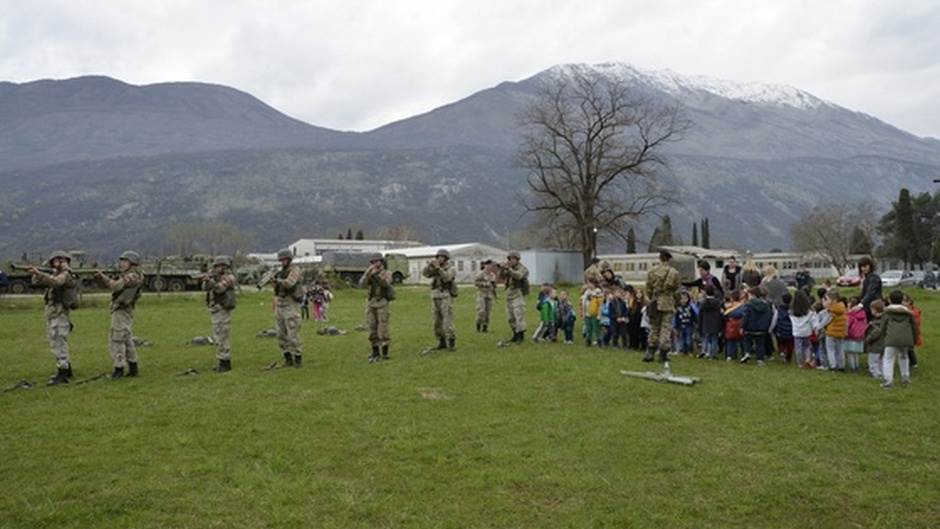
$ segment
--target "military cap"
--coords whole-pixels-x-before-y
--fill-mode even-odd
[[[380,261],[384,259],[383,255],[381,253],[375,252],[377,253],[372,253],[369,258],[369,262],[372,263],[378,261]]]
[[[448,259],[450,259],[450,254],[448,250],[442,248],[437,251],[436,256],[437,257],[444,257]]]
[[[140,265],[140,256],[137,252],[131,251],[125,251],[120,255],[119,259],[128,261],[131,265]]]
[[[51,253],[49,259],[48,257],[47,263],[51,266],[54,259],[58,258],[62,258],[70,262],[71,258],[70,254],[64,251],[59,250]]]
[[[665,250],[661,250],[659,253],[660,260],[667,261],[668,261],[672,260],[673,256],[672,255],[669,251]]]
[[[219,255],[214,258],[213,262],[213,266],[222,265],[229,267],[233,266],[232,265],[232,260],[230,256],[224,255]]]
[[[285,259],[292,259],[293,255],[290,249],[284,248],[285,249],[280,249],[277,253],[277,258],[278,260]]]
[[[521,257],[518,251],[512,250],[514,251],[510,251],[507,256],[508,258],[512,258],[521,259]]]

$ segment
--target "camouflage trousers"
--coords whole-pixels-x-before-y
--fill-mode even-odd
[[[369,340],[374,345],[381,346],[390,343],[389,318],[390,316],[389,303],[386,299],[367,302],[366,313],[366,317],[369,334]]]
[[[218,308],[211,311],[211,320],[213,331],[213,335],[217,348],[217,358],[220,360],[231,360],[230,335],[230,331],[232,315],[232,311]]]
[[[479,293],[478,292],[476,300],[477,323],[488,325],[489,323],[495,299],[492,295]]]
[[[70,349],[68,338],[71,332],[72,326],[67,313],[60,313],[57,315],[47,318],[47,336],[52,354],[55,358],[57,368],[67,368],[70,364]]]
[[[299,303],[289,300],[278,299],[275,306],[275,310],[277,333],[279,345],[282,352],[288,352],[298,356],[302,354],[302,345],[300,335],[301,319]]]
[[[453,311],[453,299],[448,293],[446,296],[432,297],[432,314],[434,325],[434,332],[436,337],[449,339],[455,337],[455,331]]]
[[[526,332],[527,326],[525,316],[525,299],[521,295],[511,297],[507,296],[507,313],[509,325],[513,332]]]
[[[653,311],[649,318],[651,327],[648,338],[648,346],[652,348],[657,348],[661,351],[670,351],[672,348],[672,334],[674,311]]]
[[[124,309],[116,309],[111,314],[111,320],[109,350],[114,367],[119,368],[124,368],[127,362],[138,363],[138,354],[133,339],[133,333],[132,329],[133,321],[133,314],[130,310]]]

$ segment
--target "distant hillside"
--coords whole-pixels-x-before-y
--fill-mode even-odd
[[[0,257],[57,246],[82,247],[108,255],[126,247],[157,248],[169,224],[195,220],[227,220],[257,234],[262,248],[271,249],[302,236],[331,234],[336,228],[356,224],[378,228],[406,223],[416,225],[429,242],[480,240],[498,244],[531,221],[519,208],[518,199],[526,190],[525,176],[515,164],[517,114],[531,101],[540,83],[577,73],[623,79],[638,93],[660,102],[683,105],[695,125],[683,141],[670,146],[670,171],[663,180],[680,204],[670,210],[676,234],[689,241],[692,222],[710,216],[713,243],[760,250],[790,247],[789,228],[802,212],[818,203],[874,200],[886,207],[902,185],[915,190],[933,189],[932,179],[940,177],[940,140],[919,138],[863,113],[851,111],[792,87],[727,81],[613,64],[556,66],[519,82],[506,82],[440,108],[363,133],[343,133],[311,126],[283,115],[247,94],[225,87],[188,83],[135,87],[102,77],[0,86]],[[638,226],[642,240],[655,218]]]
[[[0,82],[0,170],[46,166],[63,162],[172,153],[186,153],[216,150],[305,147],[318,149],[343,147],[355,139],[358,134],[338,132],[310,125],[282,114],[249,94],[228,87],[199,83],[166,83],[143,86],[134,86],[106,77],[80,77],[61,81],[43,80],[20,84]]]

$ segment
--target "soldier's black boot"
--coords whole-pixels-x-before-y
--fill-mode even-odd
[[[368,359],[369,363],[373,363],[378,361],[379,359],[379,346],[377,345],[372,345],[371,352],[371,353]]]
[[[67,377],[70,379],[74,378],[73,370],[71,364],[69,364],[66,369],[67,373]]]
[[[138,364],[137,362],[128,362],[128,371],[127,376],[130,377],[138,377],[139,375]]]
[[[389,344],[386,344],[381,347],[382,352],[382,356],[383,360],[390,360],[389,351]]]
[[[481,333],[482,325],[480,321],[477,321],[476,324],[476,331]]]
[[[655,348],[653,347],[647,347],[646,353],[645,354],[643,358],[643,362],[652,362],[654,359],[654,354]]]
[[[439,339],[439,343],[436,349],[438,350],[442,350],[447,349],[448,345],[447,344],[446,338],[444,336],[440,336]]]
[[[287,366],[293,366],[294,364],[294,360],[292,354],[289,352],[283,352],[284,361],[284,365]]]
[[[448,350],[452,352],[456,351],[456,344],[455,346],[456,338],[452,337],[448,339]]]
[[[114,380],[119,379],[124,377],[124,368],[122,367],[115,367],[113,371],[111,376],[111,380]]]
[[[525,331],[521,331],[516,333],[515,333],[513,341],[519,344],[523,344],[525,340]]]
[[[486,333],[488,332],[488,324],[485,323],[481,325],[481,332]]]
[[[293,358],[293,367],[298,368],[302,367],[302,355],[294,355]]]
[[[227,372],[231,370],[231,360],[224,360],[220,359],[217,367],[212,370],[218,373],[222,373]]]
[[[668,355],[669,353],[669,349],[667,348],[661,348],[660,351],[660,362],[665,363],[669,361]]]
[[[68,374],[68,368],[58,368],[56,373],[47,383],[48,386],[52,386],[61,384],[65,384],[69,383]]]

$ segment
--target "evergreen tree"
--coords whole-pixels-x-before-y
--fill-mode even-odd
[[[692,246],[698,246],[699,244],[698,231],[698,224],[694,222],[693,221],[692,240]]]
[[[351,240],[353,239],[353,235],[350,227],[347,229],[346,240]]]
[[[674,239],[672,227],[671,218],[667,215],[665,215],[662,220],[659,246],[669,246],[674,244]]]
[[[634,229],[631,227],[628,232],[627,237],[627,243],[626,254],[636,254],[636,235]]]
[[[906,264],[910,264],[915,260],[917,245],[917,240],[914,221],[914,214],[910,191],[906,188],[902,188],[899,194],[899,198],[896,207],[896,217],[894,239],[896,246],[895,250],[898,257],[902,258]]]
[[[343,240],[344,238],[343,234],[341,233],[339,233],[337,239],[339,240]]]
[[[873,250],[873,244],[871,239],[867,233],[860,227],[856,226],[853,230],[850,238],[849,253],[856,255],[870,255]]]
[[[711,249],[710,236],[710,222],[708,218],[703,218],[702,223],[702,247],[707,249]]]
[[[356,232],[356,237],[355,235],[356,240],[364,240],[364,234],[362,230],[361,229]]]
[[[649,242],[647,251],[651,253],[658,252],[661,244],[661,227],[656,227],[654,230]]]

